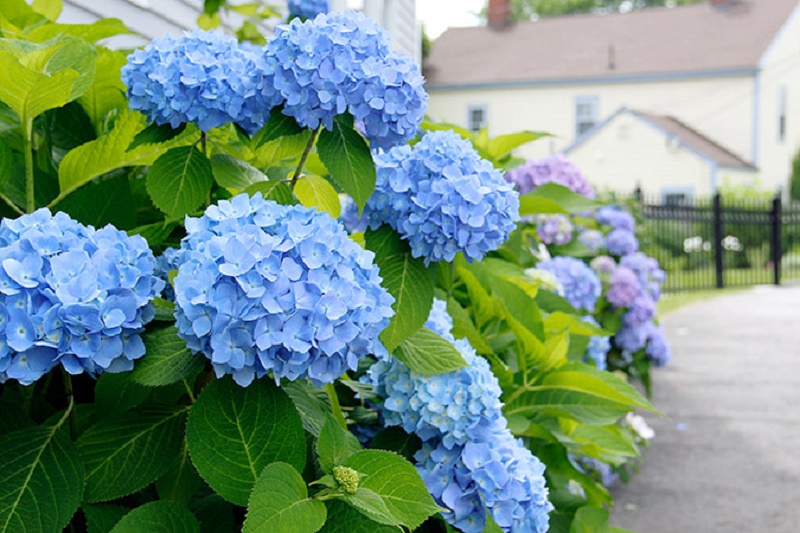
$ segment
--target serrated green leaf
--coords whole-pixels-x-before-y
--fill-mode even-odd
[[[538,386],[514,396],[514,400],[508,401],[504,411],[507,416],[518,414],[530,416],[537,413],[543,413],[561,417],[570,418],[591,425],[606,425],[614,423],[632,409],[627,404],[605,398],[601,394],[573,389],[569,387],[551,386]]]
[[[0,437],[0,532],[28,531],[60,532],[68,523],[80,504],[84,486],[84,468],[75,446],[60,429],[65,420],[66,416],[53,426],[33,426],[9,433]]]
[[[558,370],[547,375],[543,381],[544,385],[568,388],[578,391],[582,391],[623,404],[627,405],[632,409],[639,408],[658,413],[655,407],[624,379],[617,375],[609,372],[599,370],[591,366],[579,363],[573,363],[563,367]]]
[[[553,183],[547,183],[536,188],[529,193],[520,196],[520,216],[550,213],[579,213],[596,209],[603,206],[602,202],[588,198],[573,191],[564,186]]]
[[[266,467],[254,486],[247,507],[247,515],[243,528],[243,533],[269,533],[281,531],[291,531],[295,533],[314,533],[320,530],[326,521],[327,513],[325,505],[320,501],[308,498],[307,486],[300,474],[293,466],[282,462],[275,462]]]
[[[609,533],[609,523],[608,525],[609,514],[608,510],[594,507],[587,507],[585,506],[578,509],[570,527],[569,533]]]
[[[84,504],[81,508],[86,519],[87,529],[87,533],[108,533],[120,520],[124,516],[130,511],[130,508],[111,504]]]
[[[305,175],[297,181],[294,190],[294,194],[303,206],[311,208],[316,207],[321,211],[327,212],[334,218],[338,218],[341,210],[341,204],[338,195],[332,185],[325,179],[321,177],[313,175]]]
[[[452,333],[457,339],[466,338],[474,349],[480,354],[492,354],[493,351],[483,335],[474,324],[467,311],[453,298],[447,299],[447,310],[453,321],[453,329]]]
[[[95,403],[104,416],[121,413],[141,404],[150,393],[150,389],[134,382],[130,372],[113,374],[105,372],[100,376],[95,387]]]
[[[86,470],[86,487],[84,500],[90,502],[101,502],[128,495],[151,483],[167,471],[179,455],[183,434],[183,423],[187,408],[183,406],[150,405],[110,418],[106,418],[89,428],[76,442]]]
[[[473,316],[478,327],[481,328],[490,321],[498,317],[499,313],[495,305],[495,301],[491,297],[487,291],[472,272],[461,266],[456,266],[456,273],[467,289],[470,301]]]
[[[359,486],[354,494],[345,494],[341,496],[341,499],[375,522],[386,525],[399,526],[401,522],[398,518],[394,517],[383,498],[372,490]]]
[[[187,425],[186,436],[192,460],[198,472],[213,489],[226,499],[238,505],[246,505],[250,493],[263,468],[268,464],[277,461],[285,461],[301,471],[305,467],[306,453],[305,437],[301,420],[292,403],[285,393],[268,380],[256,380],[246,388],[241,387],[229,378],[214,381],[205,387],[192,408]]]
[[[200,528],[199,523],[192,513],[185,507],[175,502],[167,501],[154,501],[143,505],[134,509],[124,516],[109,533],[199,533]]]
[[[524,131],[521,132],[497,136],[488,141],[488,152],[491,157],[496,160],[500,159],[508,155],[513,149],[546,136],[550,136],[550,134],[544,132]]]
[[[296,201],[290,189],[287,184],[279,181],[266,181],[253,184],[245,189],[245,193],[252,196],[259,191],[265,199],[272,200],[283,205],[295,205]]]
[[[325,473],[332,473],[334,466],[341,465],[354,453],[355,453],[363,448],[352,433],[345,431],[333,417],[334,416],[328,415],[319,435],[316,447],[319,458],[320,465]]]
[[[62,0],[33,0],[31,6],[35,12],[40,14],[52,21],[55,21],[61,13],[63,8],[63,4]]]
[[[126,55],[118,51],[113,51],[103,48],[98,48],[96,63],[96,73],[94,81],[88,90],[76,101],[82,106],[95,126],[95,130],[98,135],[102,132],[104,118],[114,109],[123,109],[127,104],[125,96],[125,86],[121,80],[120,69],[127,61]],[[48,25],[40,28],[41,29],[52,27]],[[97,24],[104,21],[98,21]]]
[[[389,452],[374,450],[365,450],[352,455],[345,465],[367,476],[360,480],[359,486],[373,491],[381,497],[392,515],[403,525],[412,530],[416,528],[429,517],[440,510],[431,497],[415,467],[399,455]]]
[[[132,33],[119,19],[113,18],[104,18],[88,24],[47,24],[39,26],[35,28],[26,34],[26,39],[35,42],[42,43],[59,36],[67,35],[79,38],[90,43],[94,43],[100,40],[119,35]],[[109,50],[98,47],[97,50],[101,53]],[[98,72],[101,72],[100,67],[98,64]],[[47,3],[51,0],[43,0]]]
[[[141,385],[152,387],[166,386],[196,374],[204,367],[205,358],[189,350],[184,340],[179,337],[176,326],[169,326],[148,331],[143,335],[146,350],[145,356],[138,360],[132,373],[132,379]]]
[[[305,150],[312,134],[310,130],[303,130],[303,132],[295,135],[282,136],[265,143],[257,148],[256,151],[258,166],[262,168],[269,168],[275,166],[280,166],[279,162],[292,163],[293,169],[301,155]]]
[[[150,144],[163,144],[173,139],[185,131],[187,126],[184,122],[174,129],[169,123],[163,124],[150,123],[150,124],[134,136],[133,140],[127,148],[129,151],[139,147]]]
[[[148,173],[146,183],[148,192],[155,206],[168,215],[174,218],[179,218],[198,209],[207,199],[214,181],[211,164],[204,154],[195,147],[180,147],[171,149],[159,157],[153,164]]]
[[[363,514],[354,508],[341,501],[335,500],[326,502],[328,513],[328,518],[320,533],[398,533],[398,528],[381,524],[369,519]]]
[[[448,373],[467,365],[460,353],[451,342],[426,327],[422,327],[399,344],[392,354],[413,371],[428,375]]]
[[[282,384],[282,388],[290,398],[302,420],[303,428],[313,436],[318,437],[328,418],[332,413],[331,407],[327,394],[324,390],[314,386],[306,381],[299,380],[285,384]]]
[[[59,210],[63,211],[83,224],[91,225],[99,228],[111,223],[118,229],[125,230],[132,228],[136,222],[136,206],[131,200],[131,192],[127,177],[123,176],[111,179],[104,179],[97,182],[90,183],[66,197],[59,205]]]
[[[222,187],[239,191],[244,190],[254,184],[268,181],[268,177],[264,173],[245,162],[239,159],[226,154],[214,154],[210,160],[215,182]]]
[[[265,144],[276,140],[283,137],[291,137],[306,132],[306,130],[300,127],[293,118],[283,114],[280,108],[276,108],[271,111],[269,119],[262,129],[256,134],[253,140],[254,144],[254,150],[257,150]]]
[[[327,169],[332,180],[336,182],[343,191],[351,196],[357,205],[362,209],[373,192],[376,184],[376,170],[369,147],[364,139],[352,126],[347,124],[340,116],[333,120],[333,130],[322,129],[317,144],[317,150],[320,158]]]
[[[483,533],[503,533],[503,530],[498,526],[491,513],[487,512],[486,515],[486,523],[484,528]]]
[[[183,444],[183,450],[178,459],[170,468],[167,472],[156,481],[155,486],[157,492],[161,500],[171,500],[185,505],[189,503],[200,487],[201,481],[191,462],[185,441]]]

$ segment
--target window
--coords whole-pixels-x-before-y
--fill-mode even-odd
[[[662,188],[661,195],[663,204],[669,206],[677,206],[689,204],[691,202],[693,195],[693,191],[691,188],[673,187]]]
[[[575,125],[576,137],[580,137],[595,126],[598,122],[599,108],[599,98],[596,96],[578,96],[575,101]]]
[[[472,105],[468,107],[467,114],[467,127],[471,132],[476,133],[488,125],[488,113],[486,105]]]
[[[780,142],[784,141],[786,136],[787,106],[787,93],[785,84],[779,87],[778,98],[778,139]]]

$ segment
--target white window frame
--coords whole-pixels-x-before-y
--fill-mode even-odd
[[[488,125],[488,105],[484,104],[474,104],[472,105],[468,105],[467,110],[467,118],[466,122],[468,130],[474,133],[477,133]],[[473,113],[479,110],[482,114],[482,121],[478,124],[473,123]]]
[[[575,98],[574,112],[575,120],[575,135],[576,139],[581,137],[596,126],[599,122],[599,97],[595,95],[582,95]]]

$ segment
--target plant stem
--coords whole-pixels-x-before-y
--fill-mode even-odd
[[[67,394],[69,402],[65,416],[69,416],[69,427],[70,437],[74,440],[76,437],[76,429],[74,413],[72,409],[74,402],[74,395],[71,375],[62,368],[65,390]],[[62,420],[59,424],[60,426],[63,421],[63,417]]]
[[[32,129],[33,121],[26,118],[23,122],[24,149],[26,184],[26,210],[29,214],[35,210],[35,195],[33,156],[33,148]]]
[[[307,144],[296,169],[291,181],[291,189],[294,190],[297,181],[300,177],[302,173],[303,168],[312,149],[322,126],[320,125],[317,129],[313,130],[312,134]]]
[[[208,156],[207,136],[206,132],[201,132],[201,147],[203,155]]]
[[[333,414],[334,417],[343,429],[347,429],[346,421],[343,414],[341,407],[339,403],[338,396],[332,383],[326,384],[323,388],[326,392],[330,400]]]
[[[192,388],[185,378],[182,381],[185,387],[189,397],[192,404],[195,402],[195,397]]]

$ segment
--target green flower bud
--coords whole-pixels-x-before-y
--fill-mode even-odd
[[[340,466],[333,466],[333,477],[339,484],[343,491],[349,494],[354,494],[358,488],[359,480],[359,473],[352,468]]]

